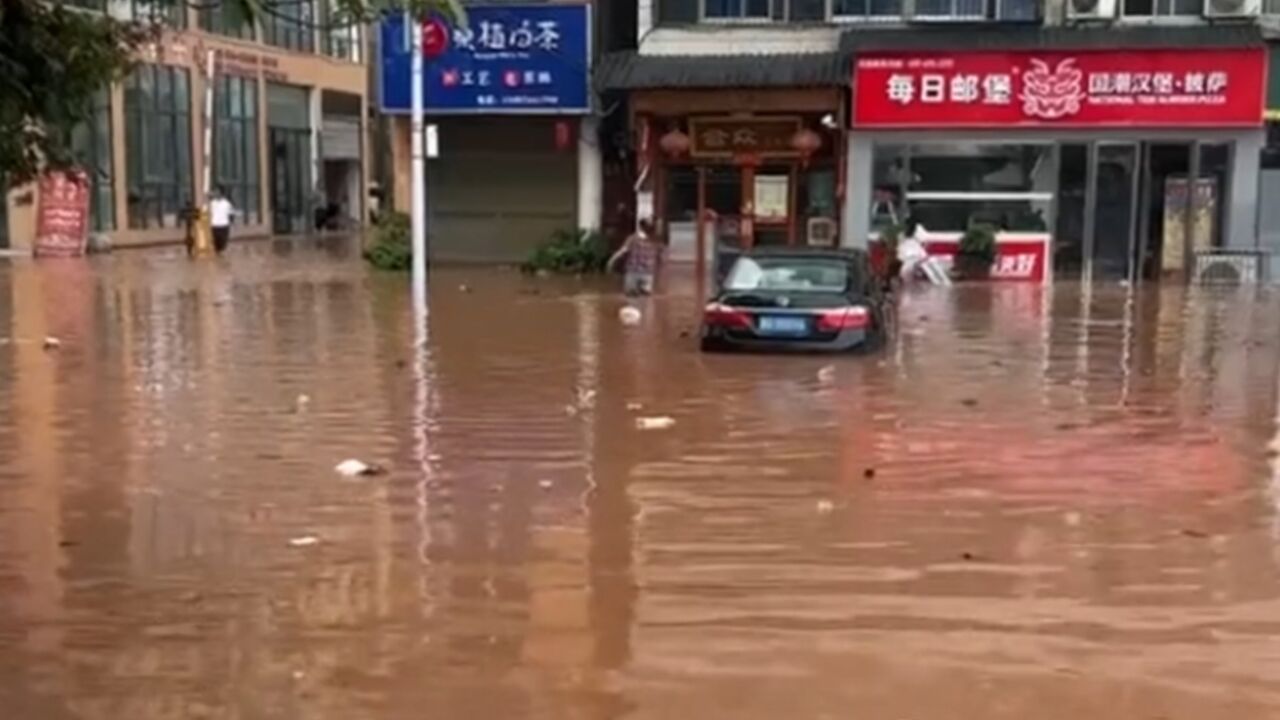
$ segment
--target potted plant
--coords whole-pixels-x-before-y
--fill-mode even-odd
[[[961,237],[954,267],[955,274],[961,279],[976,280],[987,279],[990,275],[991,268],[996,256],[996,243],[995,230],[991,225],[983,223],[972,223]]]

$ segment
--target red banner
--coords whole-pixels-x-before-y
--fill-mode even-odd
[[[87,239],[89,204],[89,184],[87,176],[82,172],[49,172],[39,180],[39,194],[34,252],[35,256],[77,256],[83,254]]]
[[[1263,119],[1267,64],[1264,48],[1203,49],[1137,51],[886,53],[859,56],[854,65],[853,127],[927,127],[1096,127],[1135,126],[1188,127],[1261,126]]]

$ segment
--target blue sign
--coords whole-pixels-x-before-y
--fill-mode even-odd
[[[466,6],[468,27],[451,27],[448,47],[442,55],[425,61],[426,88],[424,106],[429,114],[578,114],[590,111],[589,75],[590,71],[590,7],[585,4],[516,5]],[[381,21],[380,94],[381,110],[388,113],[409,113],[411,102],[411,57],[403,14],[392,14]]]

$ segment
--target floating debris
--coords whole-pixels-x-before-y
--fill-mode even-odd
[[[866,479],[872,479],[876,477],[876,469],[872,467],[867,467],[869,468],[864,469],[863,476]]]
[[[816,509],[819,514],[829,514],[834,511],[835,507],[834,503],[830,500],[826,499],[821,499],[816,504]]]
[[[46,336],[43,341],[43,348],[46,350],[53,350],[61,348],[62,344],[61,340],[52,336]]]
[[[386,470],[380,466],[366,463],[356,459],[348,459],[335,466],[335,471],[342,475],[350,477],[363,476],[371,476],[384,474]]]
[[[319,544],[320,540],[318,537],[310,535],[292,538],[288,543],[293,547],[304,547],[313,546]]]
[[[637,326],[641,321],[643,316],[640,310],[632,306],[625,306],[619,310],[619,318],[622,323],[627,326]]]
[[[836,369],[834,365],[827,365],[820,369],[817,374],[818,379],[820,382],[827,383],[834,381],[836,374]]]
[[[637,418],[635,422],[637,429],[644,430],[660,430],[669,429],[676,424],[673,418],[665,416],[654,416],[652,417],[643,417]]]
[[[540,488],[544,490],[548,490],[552,488],[554,484],[552,480],[546,479],[542,479],[538,484]]]

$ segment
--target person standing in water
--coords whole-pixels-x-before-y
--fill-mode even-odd
[[[217,253],[221,254],[228,247],[232,219],[237,212],[230,200],[226,198],[221,188],[215,188],[209,203],[209,214],[214,246]]]
[[[624,282],[624,293],[630,296],[650,295],[654,292],[656,276],[660,265],[663,248],[654,236],[653,225],[649,219],[642,219],[638,224],[636,232],[632,233],[607,263],[607,269],[611,272],[622,259],[626,258]]]

